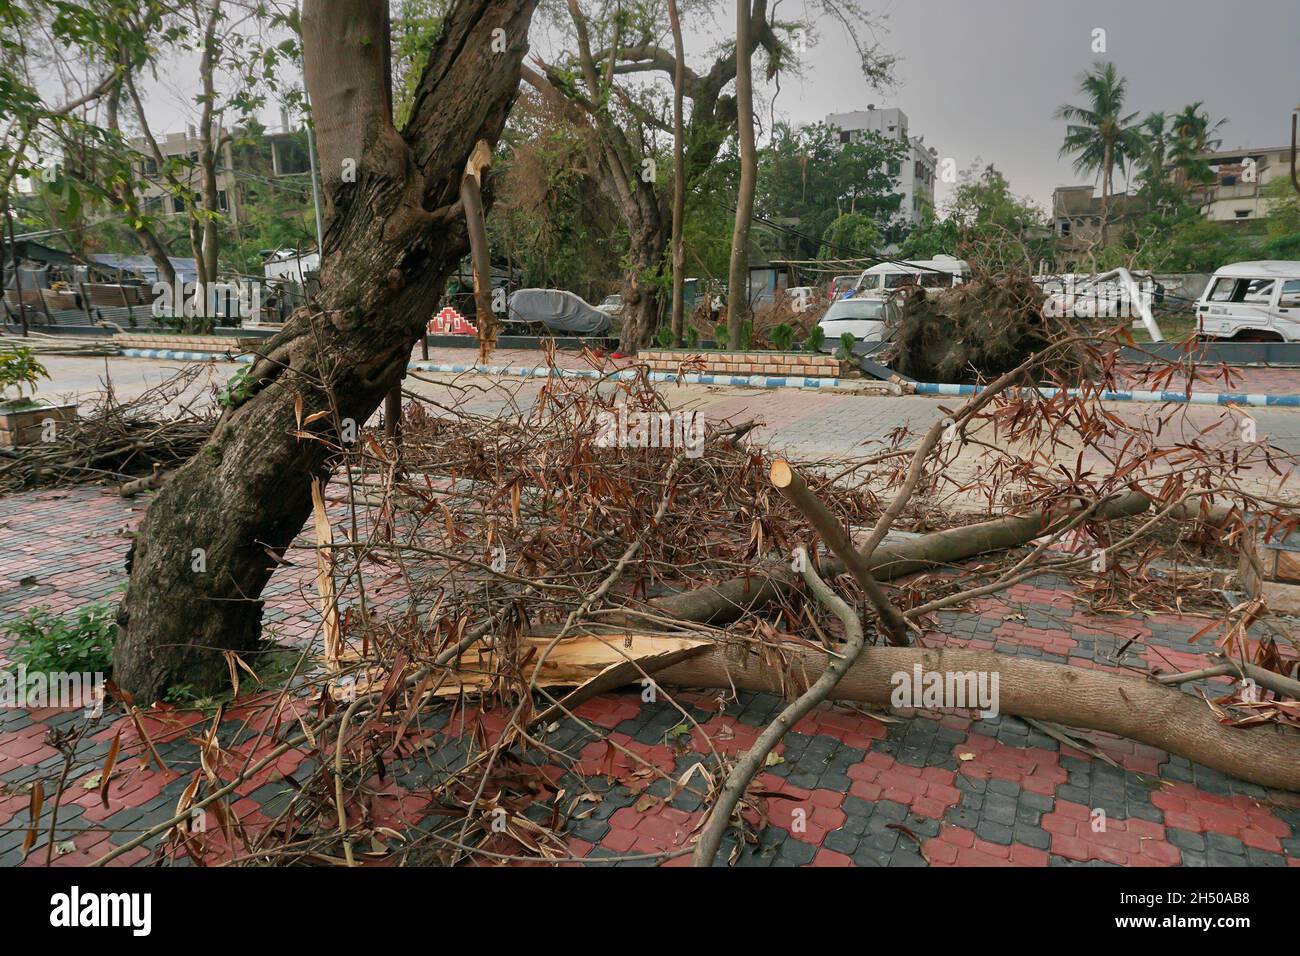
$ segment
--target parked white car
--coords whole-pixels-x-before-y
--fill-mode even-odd
[[[1196,310],[1200,335],[1208,338],[1292,342],[1300,342],[1300,262],[1284,260],[1261,260],[1229,264],[1214,274],[1197,304]]]
[[[887,324],[896,320],[898,305],[892,298],[881,296],[858,297],[836,300],[818,322],[825,335],[822,351],[835,351],[839,346],[842,335],[846,332],[852,333],[856,341],[871,342],[884,342],[887,334]]]
[[[916,284],[923,288],[948,288],[962,282],[969,273],[968,263],[947,255],[942,255],[930,260],[911,260],[900,262],[882,262],[868,268],[861,273],[856,287],[857,291],[869,293],[892,290],[910,284]]]
[[[623,309],[623,302],[621,294],[610,294],[595,308],[608,315],[615,316],[620,315]]]

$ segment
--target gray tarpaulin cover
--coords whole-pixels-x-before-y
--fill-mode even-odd
[[[575,294],[564,290],[532,288],[518,290],[511,295],[508,302],[510,320],[522,322],[541,322],[550,330],[579,335],[597,335],[606,333],[612,324],[609,316],[591,306]]]

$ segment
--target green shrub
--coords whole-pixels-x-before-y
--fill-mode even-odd
[[[661,348],[670,348],[674,343],[674,336],[671,328],[667,326],[660,326],[656,333],[656,340]]]
[[[853,348],[856,343],[856,339],[852,332],[843,332],[840,337],[840,346],[836,353],[836,358],[847,361],[853,359]]]
[[[108,604],[96,603],[83,608],[73,617],[63,618],[45,608],[32,609],[24,617],[9,625],[7,632],[15,643],[5,652],[17,665],[25,666],[28,672],[110,672],[116,628],[113,609]]]
[[[787,323],[780,323],[771,330],[770,337],[773,344],[779,351],[789,351],[793,345],[794,339],[794,329]]]
[[[727,321],[719,321],[714,328],[714,338],[715,348],[724,349],[728,347],[729,335]]]
[[[685,342],[688,348],[694,349],[698,346],[699,340],[699,332],[693,327],[688,327],[685,332]]]
[[[812,327],[804,341],[803,345],[805,351],[815,354],[821,350],[825,340],[825,331],[819,324]]]
[[[741,325],[739,340],[739,345],[741,349],[747,349],[751,348],[754,337],[754,329],[752,321],[745,320]]]
[[[37,361],[33,350],[23,346],[11,346],[6,348],[0,348],[0,401],[4,401],[10,388],[16,388],[18,401],[22,399],[24,386],[34,393],[38,382],[42,378],[50,378],[47,370]]]

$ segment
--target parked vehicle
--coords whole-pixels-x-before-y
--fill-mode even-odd
[[[969,273],[969,266],[965,261],[941,254],[932,260],[913,260],[902,262],[882,262],[868,268],[862,272],[855,287],[858,292],[873,292],[886,291],[913,284],[918,285],[922,288],[947,288],[961,283]]]
[[[856,288],[861,276],[857,273],[853,274],[835,276],[830,283],[829,298],[832,301],[842,298],[847,294],[853,292]]]
[[[886,341],[888,323],[896,322],[899,305],[890,297],[878,295],[841,299],[831,304],[819,323],[825,335],[822,350],[832,352],[838,347],[844,332],[852,333],[857,341],[872,342]]]
[[[508,299],[507,331],[519,334],[605,335],[612,326],[610,315],[597,309],[575,294],[566,290],[533,288],[517,290]]]
[[[1235,263],[1220,268],[1210,280],[1196,307],[1199,334],[1207,338],[1253,341],[1300,342],[1300,261],[1276,260],[1261,260]]]
[[[623,300],[621,294],[610,294],[595,308],[608,315],[615,316],[621,315],[623,308]]]

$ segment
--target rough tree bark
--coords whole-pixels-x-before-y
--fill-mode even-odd
[[[684,111],[685,64],[683,38],[676,0],[668,0],[668,10],[674,45],[675,65],[673,79],[674,98],[673,109],[673,189],[671,235],[672,290],[671,313],[671,330],[675,346],[682,344],[684,331],[684,256],[683,233],[686,189]]]
[[[740,175],[729,268],[728,309],[727,321],[729,348],[740,348],[742,324],[749,309],[748,244],[756,183],[757,163],[753,113],[753,99],[751,57],[751,33],[749,0],[737,0],[735,60],[736,64],[736,98]]]
[[[479,139],[496,142],[514,97],[535,0],[459,0],[448,13],[415,95],[409,121],[399,135],[387,113],[382,46],[384,0],[307,0],[303,13],[305,76],[314,109],[327,211],[320,296],[291,317],[231,393],[231,402],[202,451],[178,471],[153,503],[127,556],[131,582],[119,610],[114,681],[145,704],[174,682],[216,686],[227,666],[220,651],[249,652],[260,641],[261,589],[311,511],[311,480],[328,478],[328,445],[295,437],[297,414],[335,410],[308,427],[337,442],[346,437],[345,420],[364,423],[402,373],[448,270],[468,248],[457,196],[466,161]]]

